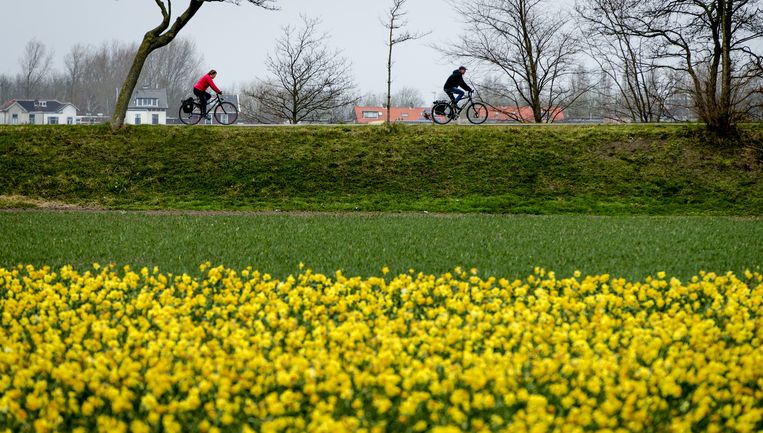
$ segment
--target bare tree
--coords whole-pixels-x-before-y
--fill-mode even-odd
[[[239,102],[239,118],[245,122],[260,122],[260,119],[257,118],[257,114],[260,110],[259,103],[256,97],[251,96],[244,90],[241,94]],[[250,86],[246,86],[243,88],[251,87],[255,87],[255,84]]]
[[[65,56],[64,60],[66,84],[67,89],[66,98],[69,101],[75,103],[79,98],[78,94],[82,81],[86,66],[88,54],[88,48],[81,44],[75,44]]]
[[[573,103],[569,105],[565,111],[565,120],[573,119],[590,121],[597,117],[599,113],[594,113],[594,96],[593,92],[586,92]],[[578,65],[575,69],[575,73],[571,81],[571,87],[574,92],[579,92],[579,89],[588,89],[597,87],[593,82],[593,73],[582,65]]]
[[[419,39],[429,34],[429,32],[423,33],[412,33],[405,29],[408,23],[405,17],[408,13],[403,10],[406,0],[392,0],[392,5],[387,13],[386,19],[383,23],[384,27],[388,30],[389,34],[387,42],[388,49],[387,70],[387,107],[391,107],[391,92],[393,56],[393,47],[407,41]],[[389,125],[391,121],[391,110],[388,109],[386,123]]]
[[[386,95],[381,93],[367,92],[360,97],[359,103],[364,106],[369,106],[376,107],[383,106],[386,102]]]
[[[635,122],[658,122],[667,117],[671,117],[671,112],[666,109],[668,99],[677,91],[676,85],[679,81],[674,74],[667,73],[659,67],[656,58],[656,44],[654,39],[631,34],[627,29],[637,24],[625,13],[639,4],[641,0],[584,0],[576,7],[582,26],[588,53],[615,85],[619,94],[616,104],[610,104],[608,112],[611,117],[618,120],[629,119]]]
[[[49,52],[44,44],[36,39],[32,39],[26,44],[23,56],[18,60],[21,67],[21,74],[20,79],[22,92],[25,98],[29,98],[37,91],[49,72],[52,63],[53,53]]]
[[[392,107],[421,107],[424,103],[424,99],[421,92],[417,89],[410,87],[402,87],[392,95]]]
[[[509,81],[503,88],[487,89],[514,102],[517,114],[522,106],[532,107],[533,122],[553,122],[563,107],[581,96],[572,92],[569,80],[574,71],[576,57],[579,52],[579,46],[571,30],[565,29],[566,17],[548,14],[549,6],[542,0],[475,0],[468,2],[451,1],[451,5],[462,14],[468,26],[460,40],[451,47],[440,48],[451,57],[472,59],[502,73]]]
[[[4,74],[0,75],[0,105],[13,97],[14,87],[15,87],[12,79]]]
[[[274,52],[266,57],[266,69],[273,75],[271,79],[259,82],[248,94],[258,100],[260,113],[263,118],[278,119],[294,124],[307,120],[318,121],[319,117],[358,100],[353,93],[355,86],[352,79],[351,63],[337,51],[332,51],[327,45],[328,35],[319,31],[318,26],[321,21],[302,16],[302,27],[287,26],[283,28],[283,35],[277,40]]]
[[[121,88],[111,122],[112,130],[117,130],[123,126],[127,110],[132,93],[137,84],[144,65],[149,55],[154,51],[169,44],[195,15],[206,2],[225,2],[240,4],[243,0],[190,0],[186,9],[171,24],[172,14],[172,0],[153,0],[161,11],[162,19],[160,24],[147,32],[138,48],[129,71]],[[263,8],[273,9],[271,5],[276,0],[246,0],[247,2]]]
[[[111,115],[114,111],[118,90],[123,84],[137,50],[137,45],[133,43],[128,44],[116,41],[109,43],[104,42],[100,46],[93,48],[88,46],[82,82],[88,84],[81,88],[77,98],[72,102],[85,113]]]
[[[751,43],[763,37],[763,13],[760,0],[644,0],[623,11],[627,16],[624,31],[631,35],[656,39],[659,43],[657,56],[661,61],[661,67],[687,74],[690,84],[687,90],[691,94],[696,112],[706,124],[709,131],[722,139],[736,133],[736,124],[746,116],[752,105],[752,100],[756,90],[754,84],[755,80],[763,76],[760,66],[762,55],[752,47]]]

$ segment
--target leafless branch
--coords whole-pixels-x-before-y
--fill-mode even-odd
[[[392,93],[391,90],[392,78],[393,50],[394,46],[412,40],[420,39],[432,33],[428,31],[421,33],[407,31],[408,22],[404,17],[408,14],[403,9],[407,0],[392,0],[392,5],[387,12],[386,20],[382,21],[382,25],[388,30],[388,35],[387,44],[388,48],[387,71],[387,107],[391,106]],[[386,123],[390,125],[391,117],[390,110],[387,110],[387,116]]]
[[[337,51],[331,51],[328,46],[328,35],[319,32],[320,21],[302,16],[302,27],[284,26],[282,36],[277,40],[274,52],[267,57],[266,66],[271,75],[270,79],[260,81],[245,93],[257,101],[259,120],[267,119],[277,121],[287,121],[294,124],[304,121],[318,121],[328,113],[352,103],[358,99],[352,94],[355,87],[352,78],[351,63]]]

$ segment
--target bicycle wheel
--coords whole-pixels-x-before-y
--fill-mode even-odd
[[[476,102],[471,104],[467,109],[467,119],[473,124],[482,124],[487,120],[488,116],[488,109],[486,105],[480,102]]]
[[[228,102],[222,102],[216,106],[214,110],[214,116],[216,120],[219,124],[228,125],[235,123],[237,120],[238,114],[238,110],[236,106],[232,103]]]
[[[432,108],[432,118],[435,123],[440,124],[447,124],[452,120],[453,116],[453,110],[450,104],[444,103],[436,103]]]
[[[178,117],[182,123],[189,125],[193,125],[198,123],[202,117],[201,112],[201,108],[198,104],[194,103],[193,110],[189,113],[184,112],[182,106],[180,107]]]

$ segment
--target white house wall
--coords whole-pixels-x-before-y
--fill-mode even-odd
[[[125,123],[133,125],[136,124],[136,115],[140,115],[142,125],[152,125],[152,115],[157,114],[159,115],[159,119],[158,123],[163,125],[167,123],[166,121],[167,117],[166,111],[159,111],[139,110],[131,109],[127,111]]]
[[[30,115],[34,115],[34,124],[41,125],[50,123],[50,118],[57,118],[58,124],[64,125],[69,124],[76,124],[77,115],[75,107],[71,105],[66,105],[60,113],[49,113],[37,112],[27,113],[19,104],[15,104],[8,108],[6,112],[0,113],[0,124],[14,124],[13,115],[16,114],[17,118],[15,124],[30,124]]]
[[[50,124],[52,118],[57,118],[57,124],[62,125],[72,124],[76,124],[76,120],[77,116],[76,109],[72,106],[67,106],[59,113],[36,113],[35,119],[37,124],[41,123],[38,119],[42,116],[42,124]]]
[[[2,124],[25,124],[29,123],[29,119],[28,115],[18,104],[14,104],[5,111],[2,115]],[[17,119],[14,123],[13,116],[15,114],[17,115]]]

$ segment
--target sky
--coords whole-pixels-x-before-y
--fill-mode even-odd
[[[321,29],[330,35],[329,46],[340,50],[351,62],[356,84],[361,93],[386,93],[386,31],[381,22],[391,4],[389,0],[278,0],[279,11],[268,11],[244,2],[237,6],[230,3],[207,3],[179,35],[194,41],[205,60],[200,69],[218,69],[216,82],[223,90],[267,76],[263,60],[273,48],[285,25],[301,23],[300,14],[322,20]],[[0,73],[15,74],[19,72],[19,61],[27,41],[35,38],[54,51],[54,66],[62,70],[64,56],[75,43],[96,45],[113,40],[139,42],[145,32],[161,22],[161,12],[153,0],[38,0],[6,1],[2,5],[3,17],[14,17],[4,22],[4,34],[11,37],[4,45]],[[444,43],[457,37],[460,29],[459,17],[444,0],[409,0],[406,5],[408,29],[413,32],[432,32],[423,39],[410,41],[394,46],[393,88],[412,87],[419,89],[426,100],[439,91],[450,72],[461,64],[458,59],[445,59],[432,45]],[[186,7],[189,0],[175,0],[172,7],[176,12]],[[223,44],[223,40],[236,42]]]

